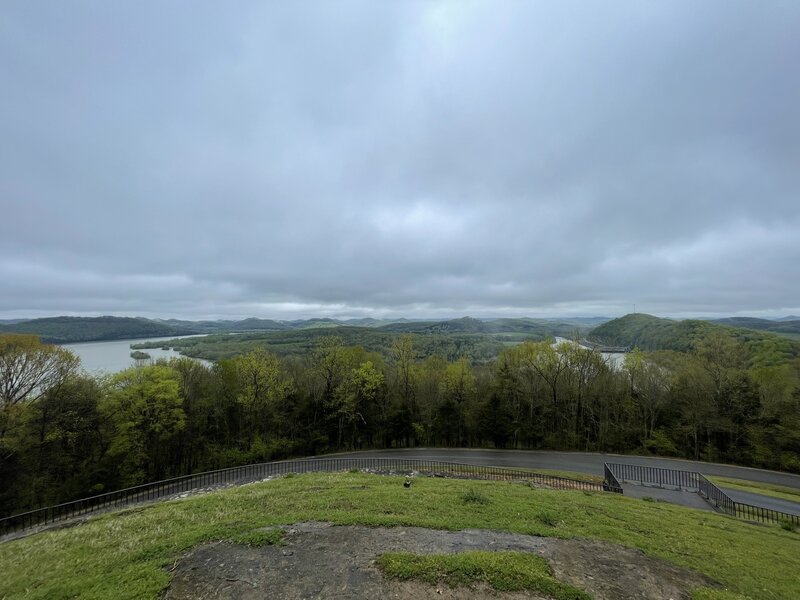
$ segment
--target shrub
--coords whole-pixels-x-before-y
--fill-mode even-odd
[[[556,515],[551,512],[547,511],[540,511],[535,517],[536,520],[545,525],[551,527],[556,527],[559,525],[559,521]]]
[[[787,531],[794,532],[797,527],[794,522],[788,519],[782,519],[779,523],[781,528]]]
[[[465,504],[477,504],[486,505],[490,503],[490,499],[486,495],[479,491],[474,489],[475,488],[470,488],[469,490],[462,494],[462,499]]]

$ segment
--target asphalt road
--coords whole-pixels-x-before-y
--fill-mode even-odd
[[[575,452],[469,449],[436,449],[418,448],[414,449],[380,450],[336,454],[342,457],[366,456],[392,458],[402,457],[490,466],[535,468],[603,475],[603,463],[622,463],[701,472],[705,475],[720,476],[781,485],[800,489],[800,475],[739,466],[666,458]],[[800,515],[800,503],[732,489],[721,486],[735,501]]]

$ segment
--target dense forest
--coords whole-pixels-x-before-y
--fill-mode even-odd
[[[493,361],[507,346],[524,341],[542,341],[561,334],[573,338],[580,335],[580,330],[550,326],[547,330],[510,333],[489,333],[433,330],[420,333],[401,333],[390,329],[340,326],[333,330],[329,328],[295,330],[275,332],[256,332],[244,334],[211,335],[152,342],[133,343],[133,348],[143,350],[168,346],[187,356],[214,361],[225,358],[230,358],[257,348],[265,348],[281,357],[306,355],[316,347],[322,337],[335,334],[345,345],[360,346],[368,351],[382,354],[385,358],[389,358],[392,345],[397,339],[405,336],[411,339],[420,357],[437,356],[450,360],[465,358],[475,363]]]
[[[268,345],[253,339],[237,353],[208,367],[189,358],[149,363],[98,379],[81,372],[78,359],[66,350],[41,343],[34,335],[0,334],[0,513],[4,514],[172,476],[247,463],[347,449],[423,446],[572,449],[576,450],[649,453],[728,462],[800,472],[800,361],[793,351],[771,353],[731,328],[711,324],[711,330],[689,328],[687,345],[674,349],[630,352],[619,369],[610,365],[600,353],[570,342],[532,341],[497,346],[493,359],[461,353],[436,341],[467,334],[375,332],[382,337],[355,343],[347,328],[320,329],[301,346],[279,355]]]

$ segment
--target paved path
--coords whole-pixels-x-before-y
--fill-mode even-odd
[[[713,511],[712,506],[702,498],[698,493],[683,491],[630,484],[622,484],[625,496],[635,498],[651,498],[655,500],[681,505],[701,510]]]
[[[469,449],[435,449],[420,448],[414,449],[379,450],[337,454],[336,456],[349,457],[365,456],[391,458],[399,457],[467,463],[476,465],[548,469],[603,475],[603,463],[623,463],[700,472],[706,475],[728,477],[781,485],[800,489],[800,475],[738,466],[678,459],[594,453],[542,451]],[[724,488],[734,500],[779,511],[800,514],[800,504],[768,496]]]

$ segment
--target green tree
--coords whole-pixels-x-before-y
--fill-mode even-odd
[[[370,425],[367,420],[367,416],[375,404],[379,402],[381,397],[385,395],[385,379],[383,373],[374,367],[372,361],[365,361],[359,367],[352,369],[348,378],[339,389],[338,398],[338,447],[342,446],[342,439],[345,429],[350,429],[350,448],[361,447],[363,440],[359,437],[359,433]]]
[[[391,351],[395,366],[397,379],[397,383],[402,404],[410,411],[413,419],[418,420],[418,412],[416,404],[415,389],[415,374],[414,370],[416,357],[412,339],[408,334],[394,340],[392,344]]]
[[[162,478],[170,474],[168,446],[176,434],[182,430],[185,424],[185,416],[179,391],[179,378],[174,370],[165,365],[153,365],[128,369],[113,376],[108,383],[108,392],[100,407],[102,415],[111,423],[113,432],[108,452],[109,457],[119,466],[119,482],[124,486]]]
[[[76,356],[67,350],[52,345],[42,344],[37,336],[21,334],[0,334],[0,440],[4,437],[14,420],[13,415],[17,406],[24,401],[32,402],[36,400],[77,372],[80,362]]]
[[[629,393],[640,419],[642,438],[642,442],[652,439],[662,411],[669,402],[668,388],[669,384],[669,376],[666,370],[648,359],[640,349],[636,348],[631,352],[625,355],[623,370],[627,376],[629,383]]]
[[[281,405],[292,390],[292,382],[283,372],[279,358],[261,347],[252,351],[232,359],[238,378],[238,393],[237,400],[244,409],[245,430],[256,433],[264,439],[269,435],[271,429],[278,429],[270,421],[276,419]]]
[[[28,446],[26,453],[29,481],[27,487],[33,504],[40,505],[54,504],[102,489],[102,474],[98,469],[98,460],[102,451],[99,430],[101,419],[97,408],[102,393],[95,379],[88,377],[76,376],[70,378],[57,387],[52,388],[43,396],[32,404],[26,425],[25,439]]]
[[[562,420],[564,416],[560,402],[559,391],[568,368],[567,355],[570,346],[570,342],[563,342],[554,347],[549,341],[535,343],[527,342],[522,346],[523,354],[522,362],[524,367],[531,374],[535,373],[548,390],[550,402],[549,413],[550,419],[550,432],[557,437],[563,436]]]
[[[587,405],[591,391],[608,371],[608,367],[600,353],[592,349],[582,347],[578,343],[574,342],[562,348],[567,365],[566,379],[569,385],[570,395],[569,402],[570,406],[568,412],[572,423],[571,428],[573,439],[571,446],[582,444],[588,448],[591,427],[588,418],[588,410]]]
[[[441,392],[444,404],[442,410],[442,416],[446,417],[451,414],[455,417],[455,443],[459,446],[466,444],[465,427],[465,417],[467,405],[474,395],[476,390],[476,378],[468,361],[463,358],[455,362],[447,365],[441,384]]]

